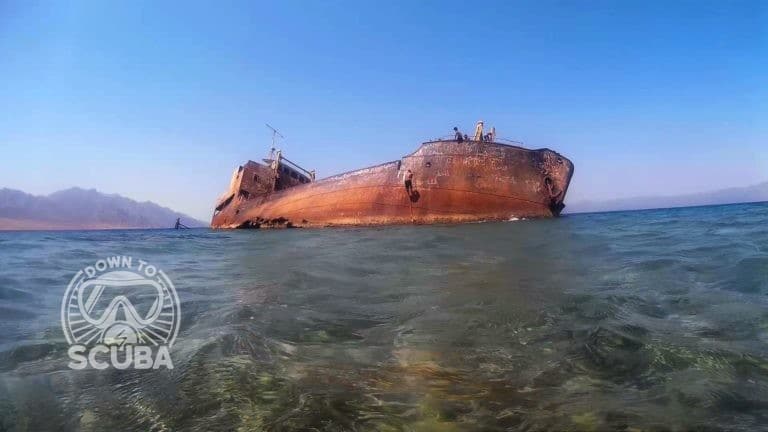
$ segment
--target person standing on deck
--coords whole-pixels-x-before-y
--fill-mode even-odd
[[[464,141],[464,139],[462,133],[457,129],[459,128],[455,127],[453,128],[455,135],[455,140],[460,143]]]
[[[476,128],[475,130],[474,141],[482,141],[483,139],[483,128],[484,124],[482,120],[477,122]]]
[[[412,184],[413,172],[409,169],[405,172],[404,177],[404,182],[405,188],[409,196],[412,194]]]

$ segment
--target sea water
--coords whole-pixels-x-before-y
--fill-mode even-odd
[[[164,230],[0,233],[0,430],[67,430],[277,430],[439,431],[546,430],[754,430],[768,427],[768,203],[678,209],[569,215],[557,219],[462,225],[263,231]],[[66,340],[60,322],[62,298],[75,272],[108,256],[129,256],[158,265],[174,283],[180,301],[181,327],[171,351],[174,369],[69,369]]]

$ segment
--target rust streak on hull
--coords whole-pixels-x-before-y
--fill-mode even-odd
[[[477,142],[436,141],[424,143],[412,154],[395,161],[277,190],[265,190],[265,184],[272,181],[263,165],[250,162],[236,172],[229,190],[220,201],[211,224],[215,228],[288,227],[447,223],[557,216],[564,206],[563,202],[573,173],[573,164],[561,155],[548,149],[532,150],[497,143]],[[413,188],[409,194],[404,185],[404,175],[408,169],[413,172]]]

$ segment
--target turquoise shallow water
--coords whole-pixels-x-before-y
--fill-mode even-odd
[[[751,430],[768,428],[768,203],[680,209],[574,215],[558,219],[450,226],[271,231],[140,231],[0,233],[0,430],[356,430],[360,431],[627,430]],[[172,351],[174,370],[70,370],[58,313],[67,283],[78,269],[111,255],[129,255],[155,263],[173,279],[181,299],[182,327]]]

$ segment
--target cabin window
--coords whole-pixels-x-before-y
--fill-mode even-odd
[[[426,162],[425,166],[428,168],[431,167],[431,162],[427,161],[429,162]]]
[[[257,183],[259,182],[259,178],[257,174],[254,174],[253,177],[253,182]]]

